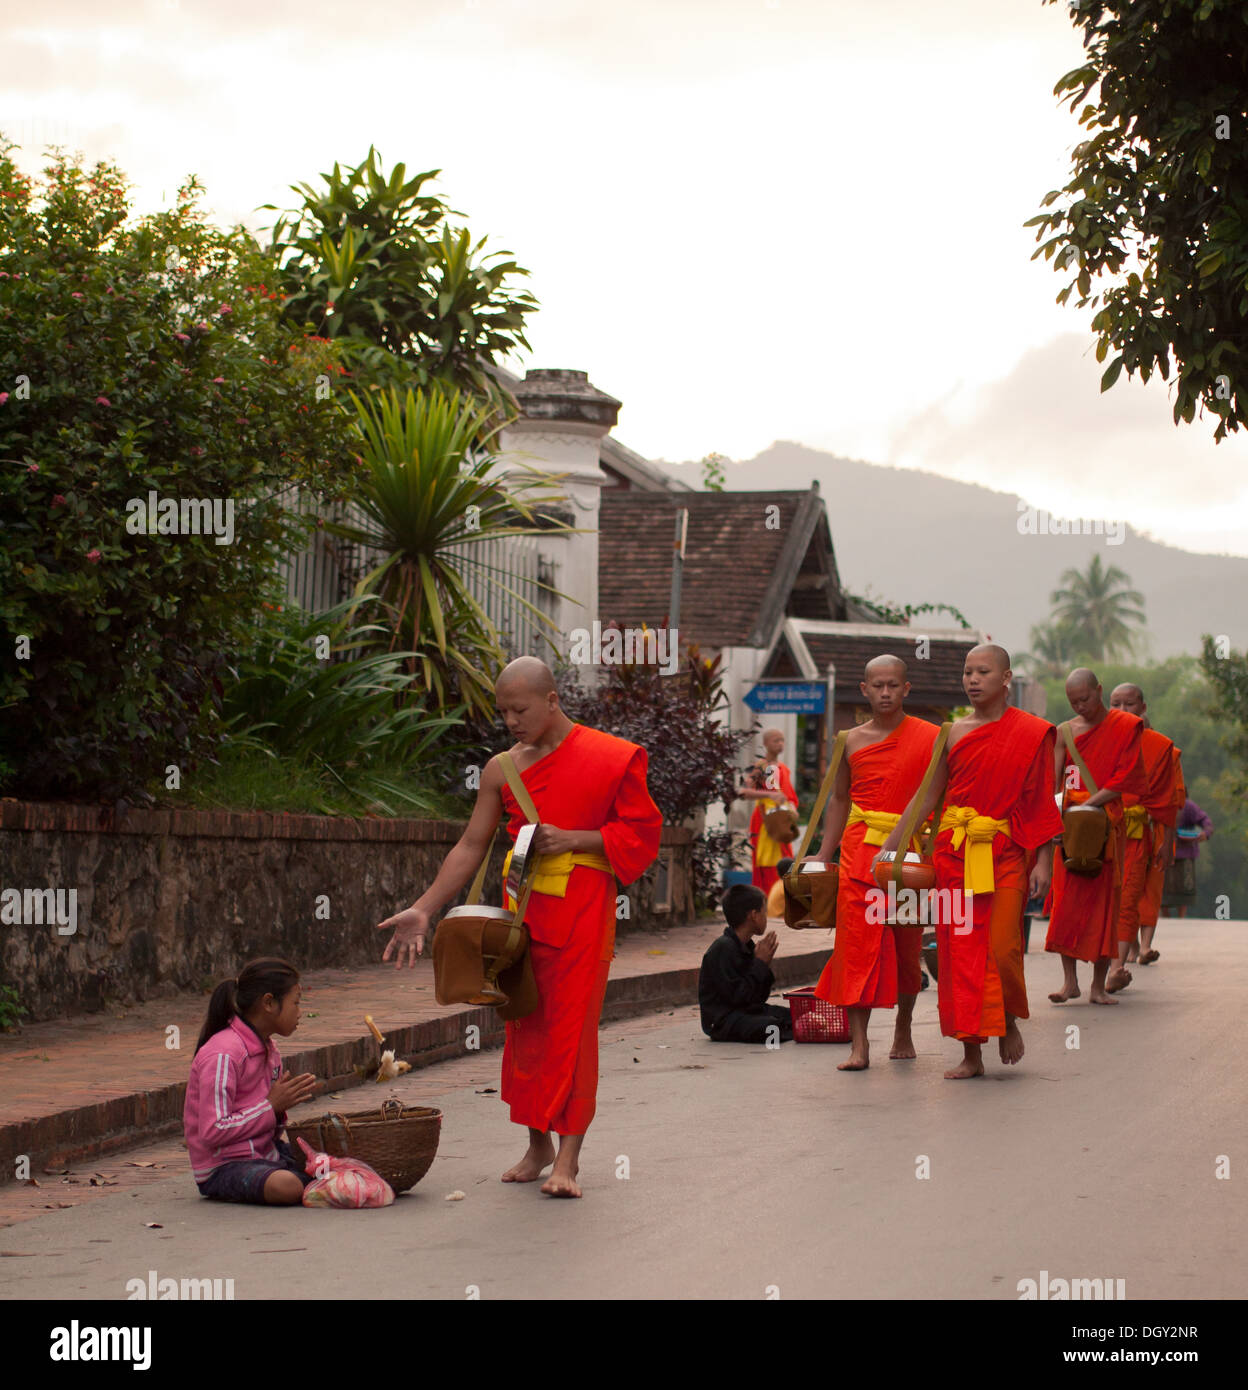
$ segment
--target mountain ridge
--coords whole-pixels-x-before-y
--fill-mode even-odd
[[[901,604],[948,603],[960,609],[973,626],[982,628],[1013,652],[1027,650],[1031,626],[1049,619],[1049,596],[1068,567],[1084,570],[1098,551],[1105,566],[1118,565],[1145,599],[1146,627],[1142,630],[1138,660],[1163,660],[1171,655],[1199,653],[1201,633],[1228,634],[1235,648],[1243,647],[1242,622],[1248,603],[1248,557],[1185,551],[1124,524],[1119,534],[1114,519],[1082,517],[1074,503],[1058,521],[1100,524],[1107,532],[1048,534],[1040,517],[1020,495],[918,469],[895,467],[846,458],[790,441],[777,441],[750,460],[724,463],[727,490],[806,490],[815,480],[826,505],[842,585],[852,592]],[[656,466],[690,484],[701,486],[700,464],[654,460]],[[877,519],[904,541],[881,553]],[[1020,532],[1020,521],[1032,523],[1037,533]]]

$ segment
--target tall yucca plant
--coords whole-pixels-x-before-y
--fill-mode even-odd
[[[481,718],[493,717],[493,680],[505,659],[496,629],[465,583],[464,569],[491,570],[484,562],[451,553],[451,547],[535,532],[539,525],[536,507],[560,499],[551,477],[519,463],[532,477],[508,477],[505,490],[491,474],[498,457],[494,448],[499,430],[491,404],[436,385],[399,394],[394,388],[365,399],[352,394],[364,463],[364,484],[352,499],[362,524],[330,523],[326,528],[384,558],[357,583],[356,595],[377,594],[389,609],[390,647],[412,651],[411,666],[440,709],[460,701]],[[491,580],[548,625],[548,617],[495,572]],[[567,526],[546,519],[545,528]]]

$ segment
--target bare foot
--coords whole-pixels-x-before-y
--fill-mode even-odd
[[[1126,988],[1132,981],[1133,977],[1130,971],[1120,968],[1111,972],[1107,978],[1105,988],[1108,993],[1114,993]]]
[[[573,1169],[570,1173],[563,1171],[556,1165],[550,1176],[542,1186],[540,1190],[547,1195],[564,1198],[578,1198],[582,1197],[582,1191],[576,1181],[577,1169]]]
[[[554,1161],[555,1155],[554,1145],[548,1136],[544,1136],[544,1142],[538,1143],[531,1142],[523,1158],[515,1165],[504,1173],[500,1179],[505,1183],[525,1183],[535,1181],[541,1176],[542,1171]]]
[[[1094,990],[1090,993],[1090,1003],[1104,1005],[1116,1005],[1120,1002],[1112,997],[1103,990],[1100,991]]]
[[[1150,949],[1142,954],[1139,958],[1140,965],[1148,965],[1159,959],[1159,954],[1156,950]]]
[[[1057,1005],[1081,997],[1081,992],[1077,986],[1069,987],[1064,986],[1061,991],[1049,993],[1049,1000]]]
[[[907,1028],[903,1029],[898,1026],[895,1030],[892,1046],[889,1055],[890,1059],[899,1060],[916,1059],[917,1055],[912,1039],[911,1031]]]
[[[1015,1022],[1009,1021],[1006,1032],[999,1040],[999,1054],[1002,1062],[1008,1065],[1016,1064],[1023,1056],[1025,1051],[1024,1042]]]
[[[869,1047],[864,1044],[861,1051],[852,1048],[849,1058],[845,1062],[838,1065],[837,1069],[843,1071],[855,1071],[864,1070],[869,1067]]]
[[[945,1079],[967,1079],[985,1074],[982,1060],[977,1062],[965,1058],[964,1061],[956,1067],[944,1073]]]

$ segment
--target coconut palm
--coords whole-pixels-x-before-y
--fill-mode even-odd
[[[504,481],[497,474],[495,413],[490,403],[436,385],[400,395],[395,389],[361,398],[352,394],[364,467],[363,483],[350,503],[357,522],[329,522],[326,529],[366,549],[374,566],[356,584],[356,595],[377,594],[387,608],[391,647],[413,652],[409,665],[440,710],[462,701],[471,715],[493,718],[493,680],[506,659],[495,627],[471,593],[465,575],[472,572],[498,586],[550,627],[550,620],[528,598],[511,588],[502,572],[462,550],[476,543],[543,530],[570,528],[536,510],[560,499],[552,477],[516,460]]]
[[[1070,627],[1054,622],[1033,625],[1030,632],[1031,650],[1017,655],[1015,663],[1019,669],[1027,669],[1040,678],[1062,678],[1084,655],[1077,647],[1077,635]]]
[[[1071,628],[1077,646],[1094,661],[1130,656],[1134,647],[1134,636],[1128,624],[1146,622],[1143,594],[1129,587],[1131,578],[1116,566],[1103,567],[1100,555],[1095,554],[1086,572],[1068,568],[1059,578],[1060,587],[1050,594],[1054,623]]]

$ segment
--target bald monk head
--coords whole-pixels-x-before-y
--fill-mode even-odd
[[[905,696],[910,692],[906,662],[895,655],[883,654],[867,662],[864,671],[864,678],[860,685],[860,690],[868,702],[873,717],[887,718],[901,712]]]
[[[771,728],[764,731],[762,735],[762,742],[766,757],[770,762],[778,759],[783,751],[785,743],[785,738],[783,732],[776,728]]]
[[[1099,723],[1105,712],[1102,695],[1102,688],[1095,674],[1089,668],[1077,668],[1069,674],[1066,683],[1066,693],[1068,701],[1075,714],[1090,724]]]
[[[981,710],[1007,701],[1009,684],[1012,674],[1009,652],[1000,645],[987,643],[975,646],[966,654],[962,679],[963,688],[974,709]]]
[[[1141,687],[1133,683],[1121,683],[1112,690],[1109,707],[1124,710],[1141,718],[1145,717],[1147,707]]]
[[[571,723],[560,707],[553,674],[545,662],[536,657],[525,655],[517,658],[506,665],[495,682],[495,697],[499,712],[510,734],[520,743],[531,745],[544,744],[562,737]]]

